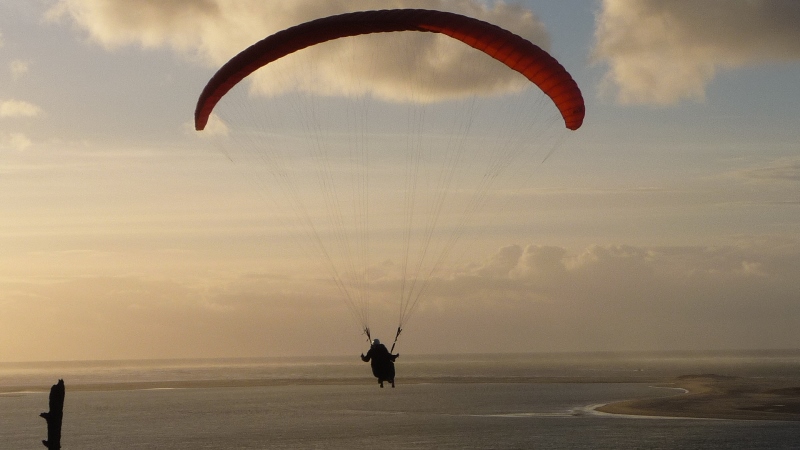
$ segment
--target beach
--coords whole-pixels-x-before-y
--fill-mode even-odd
[[[615,414],[647,416],[705,418],[723,419],[800,421],[800,380],[793,378],[747,378],[709,374],[680,376],[668,383],[663,383],[658,386],[684,390],[681,394],[645,399],[629,400],[608,404],[595,409],[601,412]]]

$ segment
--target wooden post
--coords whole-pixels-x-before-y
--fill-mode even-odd
[[[50,450],[57,450],[61,449],[60,441],[61,439],[61,430],[63,414],[63,407],[65,395],[65,387],[63,379],[59,379],[58,383],[51,387],[49,398],[49,405],[50,411],[41,413],[40,416],[46,420],[48,433],[47,440],[42,441],[43,445]]]

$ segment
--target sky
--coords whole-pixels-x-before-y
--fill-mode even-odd
[[[794,0],[731,1],[630,0],[493,2],[430,0],[352,1],[158,0],[0,0],[0,361],[291,356],[358,354],[366,348],[365,337],[314,252],[302,251],[296,229],[277,219],[269,202],[280,195],[266,182],[257,196],[238,159],[192,128],[194,106],[204,84],[225,61],[252,43],[292,25],[342,12],[389,8],[428,8],[456,12],[500,25],[547,49],[569,71],[583,92],[588,114],[580,130],[560,133],[557,141],[516,172],[533,174],[514,188],[506,212],[458,247],[458,258],[431,281],[432,292],[421,300],[397,347],[401,353],[557,352],[768,349],[796,348],[800,339],[800,89],[800,4]],[[303,54],[280,81],[258,72],[246,91],[254,98],[334,97],[359,92],[390,101],[404,101],[394,74],[416,54],[439,55],[422,62],[447,74],[424,95],[424,102],[436,104],[467,92],[485,98],[519,90],[518,81],[501,70],[463,72],[458,64],[475,57],[468,47],[445,40],[412,39],[413,54],[375,52],[366,78],[360,65],[348,70],[315,53]],[[396,308],[379,296],[371,310],[375,337],[391,341]],[[234,124],[218,118],[209,133],[225,140]],[[370,47],[333,45],[331,53],[368,52]],[[298,68],[313,63],[322,77],[298,76]],[[379,287],[398,285],[387,269]],[[397,267],[397,257],[386,254],[383,267]],[[383,195],[377,182],[370,195]]]

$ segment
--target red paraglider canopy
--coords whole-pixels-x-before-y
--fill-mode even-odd
[[[347,13],[314,20],[283,30],[260,41],[241,52],[221,67],[208,83],[201,94],[195,110],[195,126],[197,130],[203,130],[215,105],[224,95],[240,81],[259,68],[282,57],[307,47],[334,39],[365,34],[404,31],[415,31],[441,33],[463,42],[487,54],[525,76],[551,98],[559,110],[568,129],[575,130],[581,126],[585,113],[583,97],[576,83],[560,63],[545,51],[523,38],[504,29],[483,21],[453,13],[418,9],[398,9]]]

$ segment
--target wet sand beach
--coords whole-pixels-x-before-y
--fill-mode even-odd
[[[709,374],[681,376],[669,383],[660,384],[659,387],[679,388],[685,390],[685,393],[648,399],[632,400],[613,403],[598,407],[597,411],[614,414],[677,417],[753,420],[765,420],[800,421],[800,378],[743,378]]]

